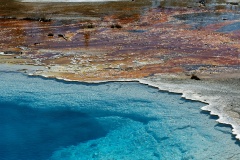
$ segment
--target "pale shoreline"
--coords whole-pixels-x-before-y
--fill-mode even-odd
[[[239,103],[240,97],[239,93],[240,87],[240,77],[239,70],[231,73],[221,73],[212,77],[204,78],[199,81],[190,79],[189,77],[183,74],[159,74],[152,76],[144,78],[136,79],[118,79],[114,80],[94,81],[81,81],[66,79],[65,78],[49,76],[35,72],[38,70],[44,69],[44,66],[37,66],[15,65],[7,65],[1,64],[2,70],[24,72],[30,76],[39,76],[47,78],[53,78],[66,81],[93,83],[114,82],[120,81],[124,81],[129,82],[136,81],[143,84],[158,88],[159,90],[166,91],[173,93],[178,93],[182,94],[182,97],[186,99],[202,102],[208,104],[200,109],[210,112],[210,115],[216,115],[220,118],[215,121],[224,124],[228,124],[232,126],[232,133],[238,141],[240,139],[240,112]]]
[[[136,81],[142,84],[148,85],[152,87],[155,87],[162,91],[167,91],[171,93],[177,93],[182,94],[182,97],[189,100],[198,101],[207,104],[200,109],[204,111],[209,111],[209,115],[215,115],[219,117],[216,121],[223,124],[228,124],[232,126],[232,133],[236,139],[240,140],[240,109],[238,113],[230,110],[231,115],[224,111],[229,109],[228,106],[232,99],[233,101],[236,97],[231,97],[235,93],[230,93],[230,86],[225,86],[226,91],[222,94],[221,83],[218,81],[213,82],[201,81],[199,84],[199,81],[187,79],[183,79],[181,80],[175,74],[168,74],[166,78],[163,73],[163,75],[159,75],[140,79],[121,79],[106,81],[90,81],[87,83],[92,83],[113,82],[120,81],[129,82]],[[61,78],[56,77],[56,79],[67,81],[72,81],[72,80]],[[181,82],[181,84],[174,84],[175,80],[180,80]],[[239,79],[235,79],[234,81],[240,85]],[[170,82],[169,80],[173,75],[174,79]],[[48,78],[48,76],[40,75],[41,76]],[[237,113],[237,117],[230,117],[232,115],[236,116]],[[203,96],[207,93],[211,95]],[[218,92],[220,94],[213,95]],[[231,106],[236,108],[239,106]],[[189,87],[187,90],[184,88]],[[240,96],[237,97],[240,100]],[[237,92],[237,87],[236,90]]]
[[[164,90],[169,92],[178,93],[182,94],[182,97],[186,99],[203,102],[207,105],[200,108],[204,111],[209,111],[211,115],[215,115],[219,117],[216,121],[223,124],[227,124],[232,126],[232,133],[236,139],[240,140],[240,129],[239,106],[238,101],[240,100],[240,96],[238,94],[238,88],[236,87],[234,91],[232,86],[239,86],[240,84],[239,78],[227,78],[223,80],[218,79],[212,80],[214,79],[202,81],[191,80],[189,79],[179,79],[176,77],[171,78],[173,75],[170,74],[166,76],[160,75],[139,80],[139,82],[145,84],[156,87],[160,90]],[[232,82],[226,85],[226,81],[230,81]],[[233,102],[236,101],[236,103]]]

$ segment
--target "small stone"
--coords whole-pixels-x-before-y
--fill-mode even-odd
[[[113,25],[109,26],[112,28],[115,28],[115,26]]]
[[[113,25],[115,24],[113,24],[109,27],[114,28],[118,28],[118,29],[122,28],[122,26],[118,24]]]
[[[58,34],[58,37],[61,37],[66,40],[68,39],[64,36],[66,35],[60,34]]]
[[[115,28],[122,28],[122,26],[118,24],[117,25],[116,23]]]
[[[53,33],[49,33],[48,35],[49,37],[53,37],[55,35]]]
[[[94,26],[91,22],[91,24],[89,24],[88,23],[87,28],[91,29],[95,27]]]
[[[199,3],[205,6],[205,2],[206,4],[205,0],[199,0]]]
[[[191,77],[191,79],[197,80],[201,80],[199,77],[193,74]]]

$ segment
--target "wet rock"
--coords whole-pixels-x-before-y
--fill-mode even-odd
[[[39,45],[41,43],[34,43],[34,45]]]
[[[109,27],[114,28],[115,28],[115,25],[112,25]]]
[[[118,24],[113,24],[112,23],[111,28],[118,28],[118,29],[122,28],[122,26]]]
[[[88,24],[87,27],[88,28],[90,29],[95,27],[92,23],[90,24]]]
[[[58,37],[60,37],[66,40],[68,39],[65,37],[66,36],[62,34],[58,34]]]
[[[201,80],[199,77],[193,74],[191,77],[191,79],[196,80]]]
[[[40,17],[39,21],[44,22],[51,22],[51,19],[41,18]]]
[[[49,33],[48,35],[49,37],[53,37],[55,35],[53,33]]]
[[[115,28],[122,28],[122,26],[118,24],[117,25],[116,23]]]

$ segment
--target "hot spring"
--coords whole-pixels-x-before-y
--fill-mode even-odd
[[[199,109],[206,104],[183,99],[181,95],[160,91],[157,89],[135,82],[114,82],[94,84],[71,82],[66,82],[57,80],[26,76],[20,73],[10,72],[0,72],[0,108],[1,112],[0,121],[0,150],[1,160],[43,160],[47,159],[56,160],[67,160],[112,159],[122,160],[139,159],[224,159],[231,157],[234,159],[240,159],[239,143],[231,136],[231,127],[219,124],[215,121],[216,117],[211,116],[207,113]]]

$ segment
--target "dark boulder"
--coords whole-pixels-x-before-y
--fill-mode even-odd
[[[191,79],[196,80],[201,80],[199,77],[193,74],[191,77]]]
[[[53,33],[49,33],[48,35],[49,37],[53,37],[55,35]]]

